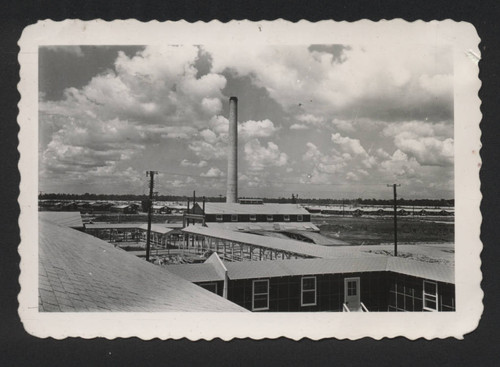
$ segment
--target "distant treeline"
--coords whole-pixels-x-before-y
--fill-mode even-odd
[[[330,205],[334,204],[355,205],[389,205],[393,203],[392,199],[364,199],[360,198],[354,199],[335,199],[331,198],[321,199],[308,199],[296,197],[290,198],[264,198],[264,202],[269,203],[305,203],[315,205]],[[67,200],[78,201],[83,200],[106,201],[141,201],[145,199],[145,195],[119,194],[94,194],[90,193],[80,194],[50,193],[41,193],[38,200]],[[398,205],[413,206],[425,206],[454,207],[454,199],[410,199],[398,198]],[[155,195],[155,201],[178,201],[183,202],[193,198],[187,196]],[[206,197],[206,202],[225,202],[225,197]],[[197,197],[196,200],[201,201],[202,197]]]

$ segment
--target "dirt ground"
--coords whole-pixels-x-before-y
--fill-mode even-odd
[[[311,221],[320,228],[322,234],[326,236],[342,240],[353,245],[370,245],[391,244],[394,240],[394,225],[392,217],[356,217],[324,216],[314,215]],[[411,244],[414,243],[454,243],[454,224],[453,217],[398,217],[398,242]]]

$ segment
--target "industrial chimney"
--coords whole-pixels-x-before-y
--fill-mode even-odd
[[[237,157],[238,151],[238,140],[237,117],[237,105],[238,101],[237,97],[230,97],[229,104],[229,122],[228,145],[228,159],[227,184],[226,203],[237,203],[238,199],[237,187],[238,173],[238,161]]]

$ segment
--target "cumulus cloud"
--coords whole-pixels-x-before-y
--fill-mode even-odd
[[[258,121],[250,120],[246,121],[239,126],[239,134],[242,138],[247,139],[260,138],[264,138],[271,137],[277,130],[272,121],[265,119],[266,120]]]
[[[223,172],[219,169],[215,167],[211,167],[206,173],[203,173],[199,176],[203,177],[214,178],[221,177],[225,176],[224,172]]]
[[[331,151],[330,154],[325,154],[314,144],[309,141],[306,145],[307,149],[303,156],[303,161],[307,162],[314,167],[313,173],[315,171],[317,177],[322,174],[333,174],[343,169],[347,164],[348,159],[345,159],[348,157],[343,156],[338,152],[334,150]],[[329,176],[323,176],[320,181],[323,183],[324,179]]]
[[[367,155],[367,153],[363,147],[358,139],[354,139],[347,137],[342,136],[338,133],[334,133],[336,134],[332,134],[331,139],[341,151],[347,153],[354,155]]]
[[[396,150],[392,156],[387,160],[382,162],[380,166],[382,171],[385,171],[388,177],[399,179],[403,178],[407,180],[407,179],[411,179],[416,177],[416,173],[420,170],[420,165],[414,157],[407,157],[409,156],[400,150]]]
[[[191,142],[188,146],[189,149],[195,153],[198,157],[209,160],[212,159],[220,159],[226,157],[227,151],[227,146],[218,141],[215,145],[205,141],[197,140]]]
[[[208,165],[207,161],[203,160],[197,163],[191,162],[186,159],[183,159],[180,163],[181,166],[186,167],[196,167],[200,168],[205,167]]]
[[[258,139],[254,139],[247,142],[244,147],[245,158],[248,164],[250,170],[259,171],[263,170],[268,167],[280,167],[287,164],[288,158],[287,154],[283,153],[275,143],[271,142],[267,142],[267,147],[262,145]]]
[[[335,129],[340,130],[340,131],[350,133],[348,132],[353,132],[355,131],[354,124],[353,122],[344,120],[337,119],[333,119],[331,122]]]
[[[398,48],[388,44],[373,42],[374,43],[340,48],[336,55],[325,48],[317,48],[289,46],[253,46],[251,52],[244,52],[236,48],[229,49],[220,45],[212,45],[206,48],[213,58],[213,72],[229,70],[237,76],[248,76],[256,86],[265,88],[271,97],[289,111],[299,106],[306,115],[322,115],[334,113],[339,117],[351,117],[355,110],[358,117],[379,118],[397,120],[410,114],[416,117],[426,117],[432,120],[451,118],[453,110],[453,82],[452,53],[450,48],[409,44],[398,44]]]
[[[316,116],[311,114],[300,114],[295,118],[299,121],[303,123],[318,127],[318,126],[322,126],[324,121],[324,118],[320,116]]]
[[[440,123],[435,124],[418,121],[412,121],[398,124],[392,124],[383,130],[384,134],[394,138],[394,143],[397,148],[409,156],[415,158],[421,165],[440,166],[447,166],[453,164],[454,152],[454,141],[450,136],[453,128],[452,124]]]
[[[295,123],[297,124],[292,124],[290,127],[291,130],[306,130],[310,127],[306,126],[308,125],[300,124]]]
[[[77,169],[81,166],[105,168],[142,152],[147,144],[160,142],[164,139],[187,139],[198,134],[199,128],[204,142],[210,141],[214,142],[214,138],[206,128],[207,124],[214,123],[219,130],[221,120],[213,117],[222,110],[222,90],[226,85],[226,79],[222,75],[210,73],[197,78],[197,70],[194,66],[199,54],[199,48],[194,46],[167,46],[163,47],[148,47],[132,56],[119,52],[112,70],[107,70],[91,78],[87,84],[80,88],[65,89],[63,99],[56,101],[40,101],[41,169],[44,173],[63,167]],[[202,155],[205,149],[213,156],[221,155],[211,147],[194,143],[194,151]],[[77,48],[57,47],[57,51],[70,52],[80,55],[81,51]],[[87,176],[95,174],[93,170],[87,170]]]

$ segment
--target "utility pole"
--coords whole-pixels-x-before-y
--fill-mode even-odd
[[[396,187],[401,186],[400,184],[393,184],[391,185],[386,185],[389,187],[393,186],[394,204],[394,256],[397,257],[397,194]]]
[[[146,261],[148,261],[149,263],[150,257],[150,247],[151,229],[152,213],[153,199],[154,179],[154,175],[158,173],[157,171],[147,171],[145,175],[150,177],[150,187],[148,203],[148,222],[147,231],[146,252]]]

